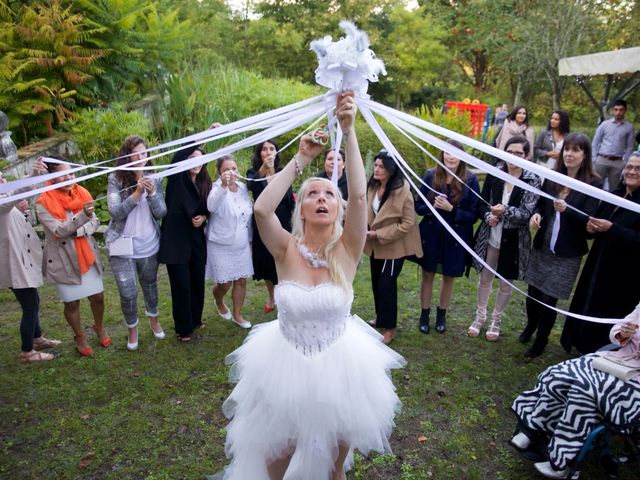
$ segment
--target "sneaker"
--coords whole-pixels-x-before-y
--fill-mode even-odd
[[[558,470],[554,469],[549,461],[536,463],[535,462],[534,466],[539,473],[548,478],[557,479],[564,479],[568,478],[569,473],[570,469],[566,468],[562,470]]]

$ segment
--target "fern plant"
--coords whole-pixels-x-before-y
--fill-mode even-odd
[[[96,62],[108,54],[108,49],[90,48],[87,43],[99,30],[88,25],[79,14],[73,12],[71,6],[65,6],[61,0],[53,0],[45,3],[24,4],[15,11],[7,10],[11,4],[4,4],[4,8],[0,8],[0,54],[0,107],[7,112],[12,126],[20,125],[25,142],[44,127],[48,135],[53,134],[53,127],[72,117],[76,101],[89,102],[91,98],[80,94],[77,88],[104,71]]]

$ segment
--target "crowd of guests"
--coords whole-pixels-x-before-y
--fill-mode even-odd
[[[524,344],[535,338],[524,356],[537,358],[544,350],[556,318],[557,300],[570,298],[584,256],[589,253],[571,304],[571,312],[602,317],[621,317],[640,301],[640,292],[620,280],[640,265],[640,216],[538,176],[512,163],[500,161],[496,166],[511,176],[551,195],[553,201],[488,174],[481,189],[478,179],[455,154],[442,152],[435,168],[428,170],[415,200],[398,166],[384,149],[375,156],[367,190],[368,230],[364,253],[369,256],[375,315],[372,325],[383,330],[385,344],[394,340],[397,326],[397,279],[407,258],[422,267],[418,329],[425,334],[431,333],[431,316],[435,317],[435,332],[444,333],[455,280],[474,266],[478,273],[476,312],[466,333],[476,338],[486,326],[485,339],[495,342],[500,336],[502,317],[510,297],[512,280],[522,280],[528,284],[527,321],[519,339]],[[107,194],[110,221],[105,236],[108,260],[118,288],[123,318],[128,328],[127,349],[138,349],[138,283],[142,292],[149,326],[156,339],[166,338],[159,321],[157,277],[158,263],[165,263],[170,281],[175,332],[179,341],[189,342],[194,331],[202,325],[206,278],[214,281],[213,296],[218,315],[246,329],[251,327],[242,312],[249,276],[266,284],[265,313],[275,309],[274,286],[279,282],[275,264],[254,222],[250,192],[256,201],[274,174],[281,170],[279,148],[271,139],[256,146],[245,184],[240,181],[235,157],[228,155],[217,160],[215,182],[202,165],[169,178],[164,192],[161,181],[151,179],[143,169],[117,171],[109,175]],[[93,236],[99,225],[90,193],[67,174],[51,180],[61,186],[38,197],[35,207],[46,236],[44,250],[29,248],[29,268],[5,258],[12,270],[4,269],[3,286],[11,287],[23,308],[23,360],[32,362],[54,358],[37,350],[59,342],[41,338],[37,318],[37,288],[41,283],[40,272],[55,285],[80,355],[93,355],[81,325],[79,301],[86,297],[90,302],[94,328],[101,347],[111,346],[111,340],[103,325],[104,299],[100,255]],[[551,113],[547,128],[534,140],[527,107],[519,104],[509,112],[495,138],[496,147],[522,159],[535,161],[564,175],[599,188],[604,178],[613,193],[639,204],[640,154],[633,152],[633,127],[624,118],[627,105],[622,99],[613,106],[613,117],[600,125],[592,142],[584,134],[571,133],[568,113],[558,110]],[[589,354],[607,342],[608,328],[568,317],[560,340],[565,349]],[[7,224],[1,248],[11,253],[22,234],[33,248],[38,240],[28,221],[14,224],[9,220],[29,211],[22,202],[3,206],[2,221]],[[343,199],[349,198],[343,150],[326,150],[323,170],[316,174],[321,178],[335,178]],[[135,135],[124,140],[116,166],[134,162],[139,168],[148,165],[145,140]],[[283,229],[290,231],[295,198],[290,186],[275,210]],[[70,165],[62,160],[52,163],[35,162],[33,174],[68,171]],[[203,155],[202,148],[194,144],[174,154],[172,164]],[[443,275],[437,304],[432,313],[433,284],[436,273]],[[487,314],[495,271],[501,275],[491,313]],[[473,260],[450,231],[473,249],[482,261]],[[449,139],[454,151],[464,152],[462,144]],[[231,290],[229,307],[224,298]]]
[[[426,172],[416,198],[395,161],[385,149],[376,154],[366,191],[367,230],[363,253],[369,257],[375,317],[369,324],[383,330],[382,341],[388,345],[397,334],[398,314],[397,281],[406,259],[421,266],[419,332],[430,334],[434,275],[443,276],[435,314],[435,331],[444,335],[455,280],[473,267],[478,271],[475,314],[466,334],[493,342],[500,338],[502,320],[516,279],[527,283],[526,323],[518,341],[532,344],[523,354],[530,359],[543,354],[556,319],[556,302],[573,297],[569,310],[580,315],[627,319],[614,327],[566,317],[560,343],[567,350],[589,355],[611,341],[624,346],[622,354],[637,362],[640,291],[632,280],[640,267],[640,214],[610,204],[556,182],[542,179],[521,166],[502,160],[495,164],[512,181],[487,174],[482,185],[460,157],[465,147],[452,139],[434,167]],[[235,157],[226,155],[216,161],[216,178],[213,182],[206,167],[198,166],[169,178],[164,192],[161,180],[153,180],[143,169],[119,170],[108,175],[107,199],[110,221],[104,236],[108,261],[119,292],[122,317],[128,329],[127,350],[139,349],[138,284],[142,292],[148,324],[156,340],[167,337],[159,321],[157,273],[160,262],[166,265],[170,283],[175,336],[179,342],[190,342],[196,328],[202,328],[206,278],[214,281],[213,298],[218,315],[246,330],[253,325],[242,316],[248,278],[265,281],[266,295],[263,310],[267,313],[276,308],[277,263],[267,247],[273,239],[262,239],[253,215],[253,201],[257,201],[276,173],[282,170],[278,146],[271,139],[256,146],[246,184],[241,182]],[[55,355],[41,351],[60,345],[60,341],[44,337],[40,326],[38,289],[45,278],[54,284],[80,356],[95,354],[81,324],[80,300],[88,298],[98,344],[107,349],[113,342],[104,327],[103,269],[94,235],[99,226],[91,193],[76,183],[68,162],[61,158],[48,163],[36,160],[32,174],[59,173],[51,182],[59,187],[37,197],[36,212],[44,231],[44,249],[31,223],[27,201],[13,201],[0,207],[0,287],[11,288],[22,308],[20,361],[30,364],[54,359]],[[633,152],[633,127],[625,120],[626,102],[616,101],[611,119],[601,123],[592,141],[584,134],[571,132],[568,113],[558,109],[551,114],[547,127],[535,141],[527,107],[519,104],[504,119],[495,141],[496,147],[513,156],[546,166],[559,174],[640,204],[640,151]],[[603,396],[601,385],[613,381],[592,366],[593,354],[549,368],[540,377],[537,389],[521,394],[512,405],[519,420],[519,432],[510,442],[521,451],[542,443],[548,447],[548,459],[536,468],[551,478],[561,478],[578,452],[562,439],[575,433],[567,416],[576,377],[585,380],[579,384]],[[329,149],[324,153],[324,169],[315,176],[336,180],[343,201],[349,197],[344,151]],[[150,166],[145,139],[130,135],[122,145],[116,166],[134,162],[137,167]],[[293,190],[287,184],[272,210],[278,229],[291,232],[295,203]],[[596,413],[582,412],[590,419],[604,417],[618,423],[640,420],[637,405],[625,411],[609,406],[605,397]],[[200,146],[192,145],[174,154],[172,164],[205,155]],[[311,268],[326,268],[316,251],[301,251]],[[638,400],[638,386],[614,385],[622,397]],[[500,277],[491,315],[488,310],[496,271]],[[549,195],[553,200],[520,187],[520,181]],[[471,246],[478,257],[473,260],[461,243]],[[231,290],[230,307],[224,300]]]

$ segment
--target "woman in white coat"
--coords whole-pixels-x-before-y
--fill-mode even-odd
[[[253,208],[246,185],[237,181],[237,165],[233,156],[227,155],[217,160],[218,179],[213,185],[207,200],[207,207],[210,212],[207,231],[207,257],[206,278],[214,280],[216,284],[212,290],[218,314],[224,319],[231,320],[244,329],[251,328],[251,323],[243,319],[241,311],[246,296],[246,279],[254,274],[251,253],[252,225],[251,221]],[[233,307],[231,311],[224,303],[224,297],[231,287]]]
[[[52,354],[38,351],[60,345],[60,341],[46,338],[42,335],[39,319],[39,297],[37,288],[43,284],[42,269],[42,249],[40,241],[28,218],[25,214],[29,211],[27,200],[16,200],[0,205],[0,288],[10,288],[23,309],[20,326],[21,344],[20,362],[31,363],[51,360],[56,357]],[[32,177],[46,172],[46,168],[42,160],[38,158],[33,166]],[[0,172],[0,184],[7,183]]]

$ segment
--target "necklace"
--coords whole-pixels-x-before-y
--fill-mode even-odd
[[[315,268],[329,268],[329,264],[325,258],[321,258],[319,252],[314,252],[310,250],[307,246],[302,243],[298,243],[298,247],[300,254],[305,261],[310,267]]]

